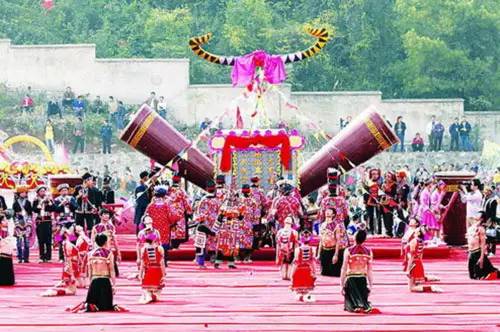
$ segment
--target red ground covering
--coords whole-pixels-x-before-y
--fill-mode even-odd
[[[317,301],[311,304],[297,303],[289,289],[289,282],[280,280],[276,267],[270,262],[257,262],[252,265],[240,265],[237,270],[229,270],[225,267],[217,272],[210,268],[205,271],[197,270],[190,261],[172,262],[168,269],[168,282],[160,303],[148,305],[137,304],[140,293],[138,281],[119,278],[115,302],[129,309],[129,313],[115,313],[71,314],[64,311],[64,307],[81,302],[85,298],[86,290],[79,290],[76,296],[53,298],[41,298],[38,294],[55,283],[60,276],[61,263],[16,265],[17,286],[8,288],[0,288],[0,331],[45,331],[49,332],[70,331],[212,331],[216,330],[265,331],[336,331],[353,330],[432,331],[436,330],[459,331],[494,331],[500,328],[500,281],[473,281],[468,279],[465,254],[447,259],[433,259],[424,262],[427,272],[440,277],[442,281],[437,283],[445,292],[441,294],[410,294],[399,260],[383,259],[376,260],[374,266],[375,284],[371,298],[373,305],[381,310],[383,314],[363,316],[344,312],[338,278],[319,277],[315,294]],[[135,263],[125,261],[120,267],[123,277],[135,271]],[[494,259],[494,263],[500,266],[500,259]]]

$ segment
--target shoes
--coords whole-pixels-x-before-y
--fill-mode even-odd
[[[236,269],[237,267],[233,264],[227,266],[229,267],[227,268],[232,269]]]

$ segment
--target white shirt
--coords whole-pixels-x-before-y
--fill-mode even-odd
[[[434,127],[435,123],[436,122],[432,122],[432,121],[428,123],[426,127],[426,133],[427,135],[431,135],[433,127]]]
[[[479,217],[479,213],[482,209],[482,197],[483,199],[481,192],[478,190],[474,190],[476,191],[466,193],[462,195],[462,202],[466,203],[466,214],[467,218],[475,218]]]

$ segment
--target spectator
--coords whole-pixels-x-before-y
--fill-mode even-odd
[[[80,147],[80,153],[84,153],[85,128],[83,121],[83,118],[79,117],[74,127],[73,133],[74,139],[74,143],[73,154],[75,154]]]
[[[122,130],[124,127],[124,122],[126,111],[122,101],[118,101],[118,106],[117,110],[115,114],[115,125],[118,130]]]
[[[211,125],[212,121],[207,117],[202,122],[200,125],[200,130],[202,131],[206,129]]]
[[[145,101],[146,104],[150,106],[153,110],[158,111],[158,99],[156,98],[156,94],[154,91],[150,93],[150,97]]]
[[[101,96],[96,96],[96,98],[93,102],[91,106],[91,111],[97,114],[101,114],[104,113],[105,109],[104,104],[100,97]]]
[[[77,99],[73,101],[72,107],[73,109],[74,114],[77,118],[81,118],[84,117],[84,111],[85,105],[82,94],[81,96],[80,94]]]
[[[404,152],[404,141],[406,128],[406,124],[402,121],[403,116],[398,116],[396,120],[396,122],[394,126],[394,129],[398,138],[400,142],[400,152]],[[394,153],[396,150],[397,152],[398,144],[395,144],[393,149]]]
[[[105,120],[102,127],[101,128],[100,132],[102,143],[102,154],[107,154],[105,153],[111,154],[111,148],[112,132],[112,128],[110,124],[109,125],[109,120]]]
[[[428,146],[429,146],[428,150],[431,151],[432,151],[434,144],[433,132],[436,121],[436,119],[434,115],[431,117],[431,121],[427,124],[426,129],[426,134],[428,137]]]
[[[166,119],[167,109],[167,104],[164,98],[164,96],[160,96],[159,99],[159,101],[157,105],[158,107],[158,112],[161,117],[165,119]]]
[[[72,107],[74,99],[75,99],[75,95],[71,88],[71,87],[68,86],[65,91],[63,95],[63,98],[62,105],[64,109],[68,109],[68,108]]]
[[[21,114],[23,111],[27,113],[32,113],[34,108],[34,102],[32,98],[29,94],[26,94],[23,98],[21,102]]]
[[[54,132],[51,120],[49,119],[47,119],[45,129],[45,140],[46,144],[49,149],[51,153],[54,153],[54,145],[55,147],[54,140]]]
[[[112,121],[116,121],[115,119],[117,111],[118,111],[118,104],[116,100],[115,100],[113,96],[109,96],[108,104],[109,116],[109,120]]]
[[[434,145],[432,148],[433,151],[440,151],[441,149],[443,137],[445,129],[441,122],[439,120],[435,122],[433,129],[432,134],[434,141]]]
[[[471,151],[472,149],[470,141],[470,133],[472,128],[471,127],[470,123],[464,118],[463,118],[461,124],[460,122],[459,130],[461,145],[462,150],[465,151]]]
[[[449,133],[451,138],[450,147],[450,151],[458,151],[459,149],[459,130],[460,126],[459,119],[455,118],[453,123],[450,125],[449,129]]]
[[[412,141],[412,148],[413,152],[423,152],[424,142],[423,138],[421,137],[420,133],[416,133],[416,134]]]
[[[59,114],[59,116],[62,120],[62,112],[61,107],[60,107],[58,102],[54,96],[50,96],[49,100],[47,103],[47,118],[51,118],[49,117],[53,115]]]

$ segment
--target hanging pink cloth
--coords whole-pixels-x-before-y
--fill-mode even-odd
[[[265,51],[257,50],[244,56],[238,57],[235,61],[231,75],[233,86],[245,86],[253,81],[256,67],[262,67],[264,71],[264,79],[271,84],[279,84],[286,80],[286,73],[284,63],[279,55],[268,55]]]

